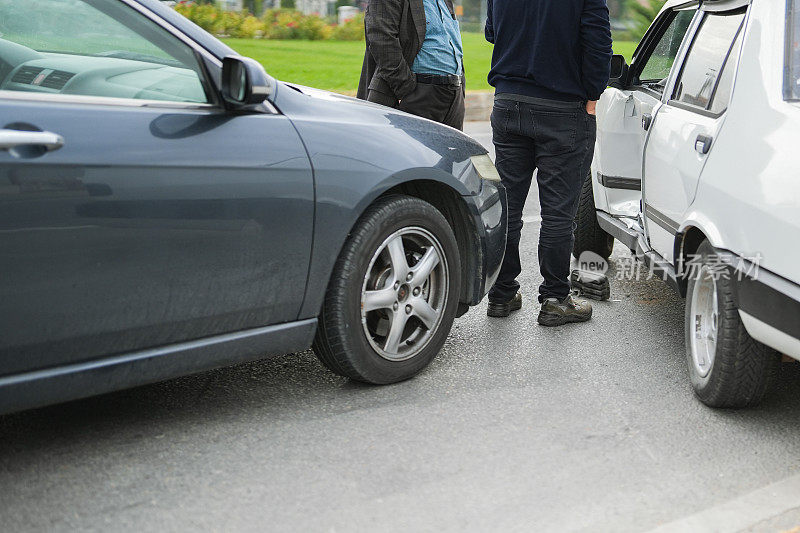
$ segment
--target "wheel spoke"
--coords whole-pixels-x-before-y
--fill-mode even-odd
[[[418,262],[413,269],[415,277],[415,284],[420,285],[429,277],[440,261],[439,255],[435,248],[431,245],[427,250],[423,256]]]
[[[396,291],[392,288],[379,290],[367,291],[364,294],[362,302],[362,310],[366,313],[374,310],[391,308],[396,300]]]
[[[390,361],[405,361],[413,358],[428,345],[435,332],[448,301],[449,273],[445,267],[446,257],[436,237],[426,229],[408,225],[385,237],[381,246],[374,250],[360,293],[361,315],[361,326],[369,344],[380,357]]]
[[[419,299],[413,302],[413,315],[419,318],[428,330],[431,330],[434,326],[438,318],[438,312],[424,300]]]
[[[719,323],[720,318],[718,309],[716,281],[708,266],[702,265],[695,280],[691,300],[686,304],[690,306],[693,323],[693,334],[690,345],[694,371],[701,377],[706,377],[714,365],[716,347],[719,334]]]
[[[392,313],[390,330],[385,342],[384,351],[390,354],[398,354],[400,343],[408,319],[408,315],[402,311]]]
[[[403,243],[402,236],[398,236],[387,244],[387,248],[390,258],[392,268],[396,280],[403,282],[409,270],[409,268]]]
[[[712,315],[717,317],[718,313],[718,308],[717,293],[716,282],[712,280],[713,285],[713,289],[710,296],[711,298]]]

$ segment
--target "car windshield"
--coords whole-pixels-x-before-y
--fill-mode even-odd
[[[202,83],[203,75],[192,48],[126,4],[117,0],[0,0],[0,90],[33,92],[41,94],[61,94],[203,103],[209,102]]]
[[[146,40],[117,20],[81,0],[0,0],[0,38],[12,41],[37,51],[127,58],[180,66],[180,62],[163,50]]]

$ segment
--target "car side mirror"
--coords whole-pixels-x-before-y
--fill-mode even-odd
[[[611,66],[611,71],[609,85],[619,88],[623,88],[625,85],[629,67],[623,55],[612,55]]]
[[[272,91],[272,81],[259,62],[252,59],[239,56],[228,56],[223,59],[222,70],[222,96],[228,108],[236,109],[256,105],[265,101]]]

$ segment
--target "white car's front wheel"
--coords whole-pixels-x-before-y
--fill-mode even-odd
[[[697,250],[698,260],[689,273],[685,318],[685,334],[687,361],[693,389],[700,400],[711,407],[746,407],[758,404],[763,398],[779,367],[780,354],[751,338],[740,319],[738,311],[734,304],[732,278],[722,275],[713,259],[715,249],[705,240]]]

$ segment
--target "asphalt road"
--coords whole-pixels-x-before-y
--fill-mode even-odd
[[[595,318],[587,324],[551,329],[536,326],[533,295],[540,279],[536,267],[537,205],[530,201],[523,238],[525,306],[508,320],[486,318],[484,304],[457,321],[446,347],[429,369],[413,380],[392,387],[366,387],[332,375],[306,352],[0,418],[0,528],[4,531],[171,531],[197,529],[224,531],[643,531],[667,524],[664,531],[700,531],[702,524],[727,524],[727,530],[778,531],[800,524],[800,427],[800,365],[785,365],[777,386],[762,407],[745,411],[713,411],[696,402],[688,386],[683,344],[683,303],[662,281],[612,281],[612,301],[595,305]],[[469,131],[488,143],[487,124],[469,124]],[[624,260],[628,253],[616,251],[614,259]]]

